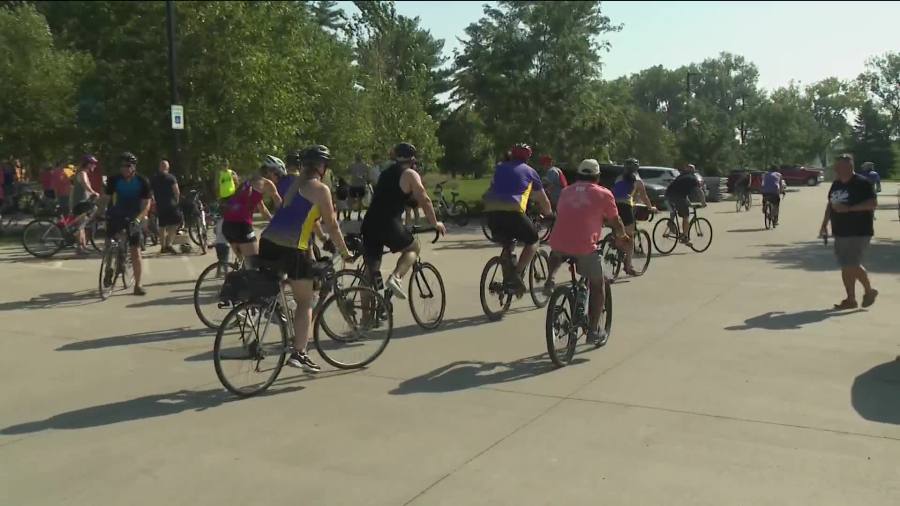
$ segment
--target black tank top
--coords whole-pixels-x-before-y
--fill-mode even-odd
[[[382,172],[374,188],[374,192],[371,203],[366,213],[364,221],[369,222],[376,220],[380,222],[399,219],[403,213],[411,194],[403,192],[400,186],[401,176],[405,169],[399,163],[395,163]]]

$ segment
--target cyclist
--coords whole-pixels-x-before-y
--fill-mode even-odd
[[[363,240],[363,254],[368,270],[368,275],[373,283],[380,271],[380,266],[385,246],[392,252],[401,252],[394,270],[387,280],[386,285],[400,299],[407,299],[400,281],[413,265],[419,253],[419,245],[409,230],[403,225],[402,218],[405,207],[412,202],[422,208],[428,222],[442,235],[447,232],[442,222],[437,221],[432,202],[415,167],[417,150],[412,144],[403,142],[393,148],[394,162],[382,172],[376,185],[371,203],[364,217],[361,229]]]
[[[589,320],[591,329],[587,341],[602,345],[608,338],[605,329],[600,326],[600,318],[604,302],[606,281],[602,271],[602,259],[596,252],[596,243],[600,240],[604,223],[612,228],[618,248],[627,248],[631,243],[619,214],[613,193],[599,184],[600,166],[596,159],[587,159],[582,161],[577,170],[577,181],[562,191],[556,222],[548,240],[552,250],[549,263],[548,279],[544,287],[544,294],[551,294],[554,287],[553,278],[565,256],[575,257],[578,274],[588,277],[590,289]]]
[[[243,183],[233,196],[226,202],[223,208],[223,216],[222,233],[239,259],[245,258],[252,262],[251,258],[258,254],[258,244],[253,225],[253,214],[257,209],[266,219],[271,220],[272,216],[262,199],[268,195],[274,202],[276,209],[281,206],[282,199],[274,183],[264,177],[260,174]]]
[[[502,244],[517,241],[524,245],[516,267],[516,275],[512,281],[505,278],[505,282],[515,282],[517,298],[525,294],[526,288],[522,278],[536,251],[539,238],[534,225],[525,214],[529,198],[533,197],[538,204],[542,214],[546,216],[552,215],[551,204],[543,188],[541,178],[534,169],[527,164],[532,154],[531,146],[521,143],[514,146],[509,153],[510,160],[499,163],[496,167],[492,182],[484,198],[488,225],[495,240]]]
[[[874,191],[878,194],[881,190],[881,179],[880,175],[875,169],[874,162],[864,162],[861,166],[861,175],[871,182],[873,186]]]
[[[635,220],[634,205],[635,195],[652,212],[656,211],[646,191],[645,186],[638,173],[639,161],[633,157],[625,160],[623,174],[617,178],[611,190],[615,198],[618,213],[628,235],[634,237],[635,227]],[[637,275],[633,268],[632,260],[633,254],[633,245],[625,249],[625,272],[633,277]]]
[[[556,209],[561,191],[568,185],[566,178],[562,170],[554,165],[552,157],[548,155],[543,155],[540,160],[540,164],[544,172],[542,180],[543,185],[553,208]]]
[[[86,217],[94,210],[94,200],[100,195],[93,187],[89,177],[90,172],[95,168],[98,162],[94,156],[90,155],[85,155],[82,159],[78,170],[75,174],[73,188],[70,194],[71,213],[78,224],[77,238],[78,242],[76,253],[80,255],[87,255],[86,244],[85,226],[87,222]]]
[[[142,296],[146,295],[146,291],[142,286],[142,264],[141,247],[143,240],[141,223],[146,219],[150,209],[151,193],[149,181],[144,177],[136,173],[137,158],[131,152],[125,152],[120,157],[120,174],[107,179],[106,194],[111,196],[112,202],[107,211],[107,230],[108,238],[114,238],[122,229],[127,231],[129,250],[133,266],[135,283],[134,294]],[[108,270],[103,283],[108,286],[113,282],[113,270]]]
[[[763,201],[768,203],[772,206],[773,226],[778,226],[779,208],[781,197],[785,190],[785,181],[774,165],[769,167],[768,171],[763,177],[761,188],[761,192],[763,196]],[[763,213],[765,213],[765,204],[763,207]]]
[[[339,229],[331,198],[331,190],[323,181],[332,157],[329,149],[321,144],[309,148],[300,155],[301,173],[293,178],[290,186],[285,192],[283,202],[262,234],[259,246],[259,259],[275,265],[286,275],[297,306],[294,317],[294,350],[288,360],[290,366],[315,372],[321,369],[306,353],[311,327],[314,272],[312,259],[309,254],[313,226],[320,218],[344,259],[348,259],[350,255]]]
[[[746,197],[749,198],[750,187],[751,183],[751,175],[749,171],[739,173],[734,183],[734,192],[737,199],[739,201]]]
[[[693,170],[695,166],[688,164],[678,169],[680,174],[670,183],[665,192],[665,196],[669,206],[678,216],[682,218],[682,236],[678,239],[686,244],[690,244],[689,233],[690,203],[689,199],[692,194],[699,189],[699,181],[695,175]]]
[[[292,152],[286,157],[293,173],[289,174],[288,168],[283,160],[272,155],[268,155],[264,158],[261,171],[266,179],[275,184],[279,196],[283,198],[284,194],[290,186],[293,177],[299,173],[301,160],[302,157],[300,152]]]

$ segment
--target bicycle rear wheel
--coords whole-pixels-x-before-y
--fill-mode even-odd
[[[200,254],[204,256],[207,252],[209,242],[208,237],[209,229],[203,226],[202,222],[198,219],[188,227],[188,233],[192,242],[198,246],[201,250]]]
[[[408,294],[410,309],[414,319],[421,328],[428,329],[438,328],[443,319],[446,306],[446,297],[444,283],[438,270],[430,263],[424,262],[414,269],[409,283]]]
[[[105,220],[95,219],[94,218],[86,228],[86,232],[88,235],[88,240],[96,252],[103,252],[103,244],[105,233]]]
[[[493,257],[488,261],[483,270],[480,282],[480,297],[482,308],[489,320],[494,321],[499,320],[511,305],[512,295],[506,288],[504,283],[503,268],[503,260],[499,257]]]
[[[193,294],[193,301],[196,314],[204,325],[212,329],[217,329],[228,314],[235,306],[238,301],[222,301],[219,296],[225,280],[227,273],[238,268],[237,264],[222,264],[215,262],[204,269],[196,281]]]
[[[481,225],[482,231],[485,237],[491,242],[495,242],[487,220],[487,215],[486,213],[482,215],[482,221]]]
[[[459,201],[451,207],[450,213],[454,221],[457,226],[463,227],[467,225],[469,221],[469,210],[468,206],[465,202]]]
[[[54,255],[64,247],[65,243],[65,234],[61,227],[51,220],[45,220],[44,219],[31,221],[23,230],[22,241],[23,246],[28,253],[39,258],[48,258]]]
[[[113,292],[115,284],[115,266],[116,252],[117,248],[110,242],[105,248],[102,256],[99,277],[99,293],[102,300],[106,300]]]
[[[607,235],[601,242],[599,248],[602,263],[603,271],[606,275],[607,279],[611,281],[618,278],[621,271],[624,258],[615,245],[611,235]]]
[[[552,362],[558,367],[563,367],[570,363],[574,355],[578,339],[579,330],[578,328],[574,290],[571,285],[556,287],[548,302],[545,324],[545,332],[548,354]]]
[[[704,218],[695,218],[690,221],[691,238],[690,247],[696,252],[704,252],[710,247],[713,237],[713,230],[709,221]]]
[[[644,230],[636,230],[634,238],[634,248],[632,258],[632,266],[638,275],[644,274],[648,269],[652,255],[652,245],[650,236],[648,232]]]
[[[675,248],[678,242],[678,230],[677,225],[673,219],[669,218],[665,218],[658,221],[653,230],[653,242],[654,246],[659,253],[665,255],[671,253]]]
[[[541,308],[545,307],[548,301],[548,297],[544,294],[543,289],[546,282],[549,278],[549,254],[543,250],[538,250],[531,262],[529,266],[529,289],[531,297],[536,307]]]
[[[214,343],[213,358],[216,375],[225,388],[239,397],[248,397],[266,390],[277,378],[284,364],[286,355],[289,349],[287,338],[289,334],[286,327],[287,323],[276,305],[275,315],[269,314],[270,304],[251,301],[239,305],[227,314],[218,330]]]
[[[331,365],[340,369],[352,369],[364,367],[372,362],[384,351],[391,337],[393,324],[392,313],[387,308],[382,296],[370,288],[358,286],[339,290],[330,296],[315,316],[313,335],[315,347],[322,358]]]

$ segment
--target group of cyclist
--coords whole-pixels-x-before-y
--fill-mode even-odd
[[[762,212],[766,213],[766,205],[772,206],[771,212],[773,226],[777,226],[779,221],[779,213],[781,200],[786,190],[786,182],[776,166],[771,165],[762,177],[760,188],[764,203],[762,207]],[[735,195],[739,202],[750,197],[752,180],[750,172],[742,172],[734,182]]]

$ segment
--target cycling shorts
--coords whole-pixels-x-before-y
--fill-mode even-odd
[[[392,252],[403,251],[414,243],[414,235],[406,229],[399,218],[380,222],[376,220],[363,222],[362,230],[364,258],[368,260],[380,261],[384,253],[385,246]]]
[[[634,205],[624,202],[616,202],[616,206],[620,217],[622,221],[624,226],[633,225],[635,222]]]
[[[311,280],[315,277],[313,272],[312,263],[306,251],[293,248],[282,246],[263,238],[260,241],[258,257],[261,265],[270,267],[286,275],[289,280]]]
[[[494,241],[502,244],[511,242],[514,240],[525,245],[532,245],[537,243],[539,239],[536,228],[533,223],[525,214],[514,211],[492,211],[487,213],[487,223],[492,235]]]
[[[256,242],[256,237],[254,229],[252,225],[242,222],[236,222],[224,221],[222,225],[222,231],[225,238],[229,243],[238,244],[244,244]]]

